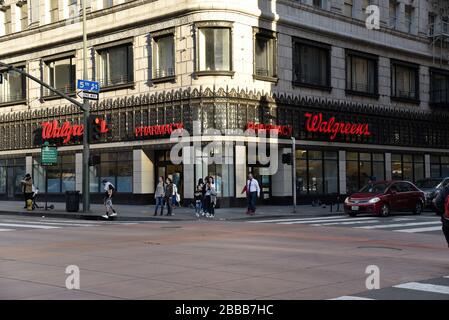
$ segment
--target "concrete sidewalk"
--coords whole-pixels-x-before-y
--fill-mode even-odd
[[[335,205],[331,213],[330,206],[322,207],[314,207],[310,205],[300,205],[294,214],[292,206],[258,206],[256,215],[250,216],[245,214],[247,208],[219,208],[215,210],[215,220],[246,220],[270,218],[281,217],[296,217],[321,216],[343,214],[342,209],[342,205],[340,205],[340,212],[336,212],[337,208]],[[33,216],[38,216],[87,219],[101,219],[101,215],[105,213],[105,206],[98,204],[91,204],[91,213],[85,214],[81,211],[82,204],[79,212],[66,212],[65,207],[65,203],[50,203],[54,205],[54,210],[48,210],[38,209],[30,212],[23,208],[23,201],[0,201],[0,215],[9,215],[13,214]],[[120,221],[153,220],[177,221],[190,220],[196,220],[194,209],[185,207],[174,209],[174,216],[153,216],[154,212],[154,205],[114,205],[118,215],[115,219]],[[41,207],[45,203],[39,203]]]

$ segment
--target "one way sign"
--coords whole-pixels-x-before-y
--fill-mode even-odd
[[[83,99],[94,100],[99,100],[99,95],[98,93],[94,93],[81,91],[77,93],[78,96]]]

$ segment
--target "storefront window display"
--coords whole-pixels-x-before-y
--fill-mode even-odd
[[[449,177],[449,156],[430,155],[431,176],[432,178]]]
[[[25,158],[15,158],[11,159],[0,159],[0,194],[5,194],[9,197],[14,197],[14,196],[22,193],[20,181],[22,180],[26,173]]]
[[[350,194],[358,191],[371,179],[377,180],[377,181],[385,179],[385,165],[384,154],[378,153],[370,153],[348,152],[346,154],[346,177],[347,193]]]
[[[392,168],[392,180],[405,180],[415,182],[424,178],[424,155],[396,154],[392,154],[391,158],[392,160],[391,164]]]
[[[133,168],[132,151],[127,151],[123,152],[113,152],[100,154],[101,162],[99,165],[90,168],[90,188],[91,192],[103,192],[102,180],[107,180],[114,184],[116,187],[117,192],[126,193],[132,193],[133,189],[133,182],[132,178],[133,174]]]
[[[33,178],[35,186],[42,192],[45,192],[45,170],[47,170],[48,188],[48,193],[64,193],[67,191],[74,191],[76,188],[75,183],[75,154],[70,155],[59,155],[57,164],[52,166],[43,167],[41,165],[39,156],[33,159]]]
[[[327,194],[338,193],[339,189],[338,182],[338,152],[333,151],[296,150],[296,155],[297,171],[296,169],[297,178],[296,185],[298,194]]]

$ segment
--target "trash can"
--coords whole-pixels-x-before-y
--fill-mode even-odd
[[[66,211],[69,212],[78,212],[79,210],[80,192],[78,191],[66,191]]]

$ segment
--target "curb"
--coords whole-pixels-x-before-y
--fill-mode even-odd
[[[0,210],[0,215],[14,215],[36,217],[40,217],[44,216],[47,217],[71,219],[90,220],[98,220],[107,221],[98,214],[67,213],[46,211],[13,211]],[[324,214],[296,214],[262,215],[258,215],[250,217],[246,216],[238,217],[222,218],[218,216],[213,221],[253,221],[280,218],[278,219],[287,218],[291,218],[293,219],[298,218],[321,217],[325,217],[331,215],[330,213]],[[194,221],[201,220],[210,221],[206,219],[198,219],[193,214],[190,217],[183,218],[152,216],[145,217],[127,216],[121,216],[119,215],[111,221],[189,221]],[[332,215],[344,215],[344,212],[333,212]]]

